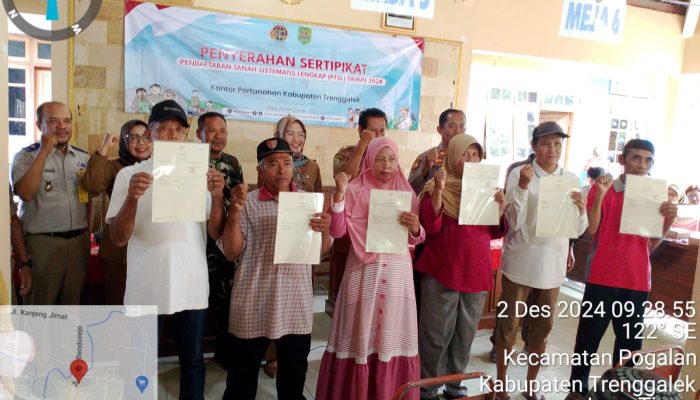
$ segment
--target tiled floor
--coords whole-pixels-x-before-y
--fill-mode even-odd
[[[331,321],[324,311],[324,303],[327,296],[327,276],[317,279],[314,303],[314,324],[306,385],[306,397],[310,400],[314,398],[321,358],[325,349]],[[550,336],[547,351],[551,353],[558,352],[572,352],[574,343],[578,320],[573,318],[561,318],[556,320],[553,330]],[[491,330],[482,330],[477,332],[477,336],[473,344],[468,372],[479,371],[495,376],[495,365],[489,361],[488,356],[491,346],[489,338]],[[178,399],[178,391],[179,368],[177,363],[159,363],[159,399],[169,400]],[[206,362],[207,368],[205,396],[209,400],[221,400],[225,387],[226,373],[218,363],[208,358]],[[261,370],[259,375],[257,400],[276,399],[275,381],[266,376]],[[540,369],[540,381],[568,380],[570,368],[566,366],[551,366]],[[670,335],[660,331],[658,340],[645,340],[645,347],[655,347],[671,344],[685,344],[673,340]],[[559,299],[567,302],[580,300],[581,292],[563,286]],[[610,326],[600,346],[601,351],[611,352],[614,344],[614,335]],[[527,367],[521,366],[509,366],[509,378],[524,380]],[[567,393],[546,393],[547,400],[563,399]],[[478,389],[478,382],[468,383],[470,393],[476,393]],[[600,375],[607,368],[603,367],[593,367],[592,375]],[[521,349],[523,345],[519,338],[515,348]],[[514,395],[515,400],[523,399],[522,395]]]

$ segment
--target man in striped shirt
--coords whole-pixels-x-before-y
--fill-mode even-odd
[[[293,168],[292,152],[287,142],[279,138],[271,138],[261,142],[257,149],[258,171],[263,180],[263,186],[249,194],[244,183],[232,189],[230,208],[222,238],[218,244],[229,261],[240,256],[242,261],[235,275],[229,316],[230,354],[236,354],[230,361],[224,400],[243,399],[256,399],[258,371],[266,350],[271,341],[275,342],[279,364],[276,385],[279,399],[303,399],[304,384],[308,365],[307,360],[310,348],[313,314],[312,266],[304,264],[274,264],[274,259],[279,192],[298,191],[292,180]],[[316,213],[311,219],[309,225],[314,231],[322,232],[322,254],[327,253],[332,242],[329,232],[331,217],[328,213]]]

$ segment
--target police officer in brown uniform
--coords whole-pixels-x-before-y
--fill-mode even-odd
[[[409,183],[417,195],[421,193],[427,181],[429,181],[442,166],[444,162],[449,142],[454,136],[465,133],[466,118],[463,111],[455,109],[447,109],[440,114],[437,130],[442,138],[441,143],[437,146],[427,150],[418,155],[412,166],[408,179]],[[422,273],[414,269],[414,288],[417,304],[420,304],[421,287],[420,282]],[[422,253],[423,245],[417,245],[414,254],[414,262],[416,262]]]
[[[41,141],[23,149],[16,154],[12,166],[12,180],[15,192],[22,200],[21,220],[24,228],[28,251],[33,263],[33,286],[26,299],[27,303],[33,305],[80,305],[80,296],[87,270],[90,247],[87,216],[88,193],[79,186],[80,180],[88,161],[88,153],[68,144],[72,134],[72,115],[68,106],[59,102],[46,102],[37,107],[37,126],[42,132]]]
[[[380,137],[385,136],[387,127],[387,120],[386,115],[382,110],[375,108],[368,108],[357,115],[359,140],[356,146],[345,146],[338,150],[334,157],[333,164],[333,175],[335,176],[340,172],[344,172],[352,178],[358,176],[362,159],[369,143],[376,137]],[[337,294],[339,289],[346,262],[350,247],[350,240],[346,237],[334,240],[331,258],[331,267],[338,274],[331,274],[330,290],[332,294]]]
[[[437,130],[442,138],[441,143],[437,146],[427,150],[420,154],[413,163],[408,179],[408,181],[414,190],[416,194],[420,194],[426,184],[442,166],[446,155],[446,151],[450,140],[456,135],[465,133],[466,119],[464,112],[456,109],[447,109],[440,114]]]
[[[385,136],[387,127],[387,120],[386,115],[382,110],[375,108],[370,108],[361,112],[359,116],[358,131],[360,138],[356,146],[345,146],[338,150],[334,157],[333,168],[334,177],[338,172],[343,171],[352,178],[359,174],[359,170],[364,153],[370,142],[376,137],[380,137]]]

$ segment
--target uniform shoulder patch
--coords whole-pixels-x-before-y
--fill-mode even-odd
[[[434,149],[436,157],[433,162],[434,167],[435,166],[441,166],[443,163],[446,156],[446,151],[443,149],[439,149],[439,151],[437,147]]]
[[[350,157],[351,158],[355,150],[356,146],[352,145],[348,145],[350,146],[344,146],[339,149],[336,153],[336,157],[338,155],[342,155],[346,157]]]
[[[40,147],[40,143],[35,143],[33,144],[32,144],[23,148],[24,151],[29,152],[35,151],[39,149]]]
[[[414,162],[411,168],[412,171],[414,171],[418,169],[422,164],[423,161],[421,157],[418,157]]]

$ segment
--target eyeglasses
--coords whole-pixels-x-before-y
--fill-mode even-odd
[[[137,143],[142,142],[147,143],[150,139],[145,135],[127,134],[126,138],[129,143]]]

